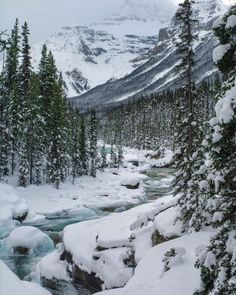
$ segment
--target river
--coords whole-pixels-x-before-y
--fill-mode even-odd
[[[173,174],[174,170],[170,168],[153,168],[147,172],[148,179],[149,180],[145,181],[144,187],[147,198],[147,202],[150,202],[158,198],[160,198],[170,193],[172,189],[167,180],[166,185],[159,181],[164,178],[168,180]],[[0,259],[4,261],[17,276],[21,279],[28,280],[32,279],[34,270],[37,263],[42,257],[36,257],[24,255],[12,255],[4,256],[0,254]],[[62,241],[62,232],[65,226],[78,222],[88,220],[84,215],[82,220],[79,216],[75,217],[48,219],[47,223],[43,225],[37,227],[52,238],[55,244],[56,244]],[[75,286],[69,283],[63,282],[58,282],[57,285],[53,285],[49,290],[53,295],[87,295],[91,293],[80,285]],[[109,212],[97,211],[97,219],[110,214]]]

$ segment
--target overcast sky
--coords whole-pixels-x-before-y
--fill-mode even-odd
[[[78,24],[84,24],[99,20],[113,12],[116,11],[124,0],[0,0],[0,30],[6,29],[10,30],[12,27],[17,16],[21,22],[26,21],[29,23],[31,31],[31,42],[37,42],[46,38],[55,31],[59,30],[62,26]],[[177,2],[181,0],[171,0]],[[158,0],[162,2],[166,0]]]
[[[45,38],[65,25],[82,24],[89,23],[93,21],[100,20],[104,15],[108,14],[118,7],[122,0],[0,0],[0,29],[10,29],[17,16],[21,22],[26,20],[29,23],[32,34],[32,41],[38,41]]]

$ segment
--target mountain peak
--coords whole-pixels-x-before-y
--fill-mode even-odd
[[[213,18],[218,16],[227,9],[227,7],[223,2],[222,0],[195,0],[194,9],[198,18],[201,23],[205,23],[209,21],[209,19],[213,19]]]

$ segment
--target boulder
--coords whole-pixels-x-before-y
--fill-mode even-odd
[[[140,185],[140,180],[136,178],[124,178],[126,179],[122,179],[120,184],[122,185],[120,186],[124,186],[128,189],[138,189]]]

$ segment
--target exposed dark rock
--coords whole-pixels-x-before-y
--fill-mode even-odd
[[[124,185],[123,183],[122,186],[124,186],[128,189],[138,189],[140,184],[141,183],[138,183],[134,185],[128,184]]]
[[[30,251],[30,249],[26,247],[20,246],[18,246],[14,248],[13,249],[14,254],[28,255]]]
[[[152,245],[153,247],[160,244],[168,241],[171,240],[178,238],[178,236],[176,236],[166,237],[160,234],[158,230],[155,230],[152,235],[152,237],[151,235]]]
[[[160,28],[159,35],[159,41],[163,41],[169,38],[168,29],[169,28],[162,28],[161,30]]]
[[[114,212],[116,208],[112,207],[105,207],[101,208],[101,211],[106,212],[113,213]]]
[[[27,218],[28,212],[26,212],[21,216],[13,217],[13,220],[16,220],[20,222],[21,223]]]
[[[127,162],[137,167],[139,166],[139,162],[134,160],[130,161]]]
[[[66,260],[69,264],[73,264],[73,257],[71,253],[65,250],[64,250],[60,257],[60,260],[64,261]]]
[[[95,273],[88,274],[87,272],[83,271],[77,266],[75,265],[73,268],[72,274],[72,278],[74,283],[79,283],[81,284],[88,289],[93,293],[97,292],[102,290],[102,286],[104,282],[100,279],[101,278],[96,277]]]

